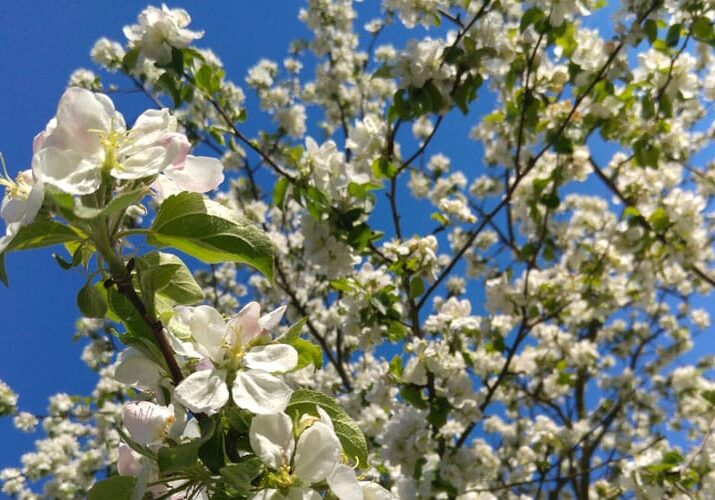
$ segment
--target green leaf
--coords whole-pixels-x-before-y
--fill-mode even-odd
[[[347,234],[347,243],[352,247],[359,251],[364,251],[372,240],[377,239],[376,234],[366,223],[362,223],[353,227]]]
[[[415,276],[410,280],[409,289],[409,294],[410,298],[415,298],[419,297],[423,293],[425,289],[424,282],[421,277]]]
[[[177,75],[181,75],[183,71],[184,61],[184,55],[182,49],[177,48],[172,46],[172,59],[170,63],[169,67],[175,71]]]
[[[483,78],[479,75],[475,75],[469,74],[464,82],[460,86],[456,88],[452,94],[453,101],[454,101],[464,115],[467,115],[469,111],[469,103],[476,99],[477,91],[483,82]]]
[[[84,237],[69,227],[57,222],[44,219],[40,219],[27,226],[23,226],[8,245],[3,252],[0,252],[0,281],[7,287],[9,282],[5,266],[4,255],[11,251],[37,248],[51,246],[56,244],[80,241]]]
[[[335,431],[348,458],[356,461],[359,467],[365,467],[367,463],[367,443],[363,434],[357,425],[339,405],[336,401],[326,395],[312,390],[302,389],[293,392],[290,402],[285,412],[297,419],[304,414],[318,415],[316,407],[321,407],[330,417],[333,423]]]
[[[236,491],[236,495],[249,496],[252,488],[251,481],[261,473],[263,466],[259,458],[255,457],[251,457],[238,463],[228,465],[220,469],[220,474]]]
[[[216,425],[214,420],[210,419],[205,419],[200,424],[202,437],[190,442],[170,447],[165,446],[160,448],[157,455],[157,462],[161,473],[166,474],[180,472],[193,466],[199,458],[199,449],[214,436]]]
[[[323,357],[322,350],[320,347],[305,339],[298,338],[286,343],[295,348],[298,353],[298,364],[296,369],[300,369],[311,364],[317,369],[321,368],[323,364]]]
[[[571,140],[562,134],[558,136],[554,142],[554,149],[556,153],[563,154],[569,154],[573,153],[573,144]]]
[[[211,78],[213,71],[210,66],[202,66],[196,73],[194,79],[196,86],[207,93],[211,95]]]
[[[438,428],[442,427],[446,423],[451,406],[446,398],[438,397],[430,403],[430,410],[426,419],[433,427]]]
[[[403,370],[403,366],[402,359],[399,355],[395,355],[392,359],[389,364],[389,373],[394,376],[398,381],[402,375]]]
[[[273,264],[274,250],[270,239],[257,225],[229,208],[207,199],[197,193],[184,192],[167,198],[160,207],[147,238],[149,243],[158,246],[172,246],[206,263],[216,263],[231,261],[247,264],[255,268],[269,278],[273,279]]]
[[[149,267],[138,273],[139,283],[139,288],[143,301],[150,316],[154,316],[157,291],[167,286],[173,275],[178,269],[180,265],[165,265],[163,266]]]
[[[428,405],[427,401],[423,398],[422,389],[414,384],[407,384],[401,388],[399,393],[402,398],[416,408],[421,409],[426,409]]]
[[[701,392],[701,396],[708,401],[711,405],[715,406],[715,390],[706,390]]]
[[[214,474],[218,474],[220,469],[226,465],[226,459],[224,447],[224,433],[216,430],[210,438],[199,447],[198,456],[204,465]]]
[[[645,23],[643,28],[646,35],[647,35],[648,39],[651,44],[656,40],[658,35],[658,31],[657,22],[653,19],[648,19]]]
[[[283,209],[283,206],[287,192],[288,185],[288,181],[286,177],[282,177],[274,184],[273,198],[273,202],[274,206]]]
[[[176,304],[187,305],[195,304],[204,300],[204,294],[202,289],[198,284],[189,270],[178,256],[162,252],[152,252],[137,259],[135,265],[141,281],[148,281],[147,274],[151,279],[151,283],[156,293]]]
[[[536,7],[532,7],[525,12],[521,19],[519,29],[522,34],[530,25],[535,24],[539,22],[544,19],[545,15],[543,11]]]
[[[135,67],[138,59],[139,53],[139,49],[133,49],[126,52],[122,60],[121,65],[124,72],[132,74]]]
[[[708,42],[712,40],[715,34],[713,26],[713,22],[707,17],[702,16],[694,19],[691,26],[692,31],[695,39],[702,42]]]
[[[660,155],[660,149],[655,144],[650,144],[642,139],[637,141],[633,144],[633,148],[636,162],[637,165],[642,166],[647,166],[657,168]]]
[[[106,290],[110,317],[116,318],[123,323],[129,333],[130,337],[138,338],[142,338],[154,344],[156,343],[150,329],[143,319],[130,302],[113,287]]]
[[[289,344],[295,340],[299,338],[300,334],[308,319],[307,317],[303,317],[292,325],[289,329],[276,339],[277,342],[282,343]]]
[[[539,201],[548,208],[553,209],[557,209],[560,204],[560,200],[559,196],[555,193],[549,193],[542,196]]]
[[[241,434],[245,434],[249,433],[252,416],[247,410],[243,410],[236,407],[227,407],[225,411],[229,427],[236,432]]]
[[[677,45],[680,38],[680,34],[682,29],[682,24],[678,23],[671,26],[668,30],[666,35],[665,42],[668,47],[673,47]]]
[[[660,233],[666,230],[670,224],[669,216],[667,212],[664,208],[660,207],[655,209],[648,219],[651,226],[656,232]]]
[[[87,495],[87,500],[128,500],[132,499],[136,478],[129,476],[114,476],[107,479],[95,483],[89,491]]]
[[[624,217],[632,218],[633,217],[637,217],[641,215],[639,210],[635,207],[633,206],[629,206],[625,208],[623,213]]]
[[[100,209],[96,208],[87,207],[81,204],[78,199],[75,199],[73,212],[76,216],[83,219],[93,219],[102,216],[106,216],[126,210],[130,206],[136,204],[149,193],[148,189],[144,187],[139,189],[124,193],[112,199],[105,207]]]
[[[438,212],[436,212],[431,214],[430,218],[437,221],[441,226],[448,226],[450,221],[448,217]]]
[[[21,228],[6,248],[5,253],[16,250],[23,250],[44,247],[84,239],[81,235],[71,228],[63,224],[45,219],[41,219]]]
[[[107,302],[103,293],[98,290],[97,286],[102,286],[102,284],[92,285],[89,280],[80,290],[77,296],[77,305],[83,315],[88,318],[95,318],[99,319],[104,318],[107,312],[108,308]]]
[[[377,179],[390,179],[396,175],[398,170],[396,166],[391,162],[382,157],[375,160],[372,164],[372,171]]]
[[[180,85],[177,81],[175,76],[174,76],[169,72],[164,72],[161,76],[157,81],[156,86],[163,90],[171,96],[173,103],[175,107],[179,107],[182,101]]]
[[[371,79],[376,78],[392,78],[392,67],[387,64],[384,64],[372,73]]]
[[[427,112],[438,113],[441,111],[444,104],[444,98],[433,80],[428,80],[422,88],[421,100],[424,110],[422,114]]]

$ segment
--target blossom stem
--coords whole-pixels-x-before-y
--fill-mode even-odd
[[[174,382],[177,386],[184,378],[164,333],[164,329],[162,323],[151,315],[143,302],[135,290],[131,279],[130,266],[127,266],[127,272],[122,276],[113,276],[114,281],[120,294],[126,297],[150,329],[154,338],[158,345]]]
[[[132,278],[133,260],[129,260],[126,265],[120,257],[113,251],[107,237],[96,242],[97,249],[109,265],[111,279],[105,285],[116,285],[118,292],[128,300],[150,330],[158,346],[166,364],[174,384],[178,385],[184,378],[165,335],[163,325],[148,309],[134,288]]]

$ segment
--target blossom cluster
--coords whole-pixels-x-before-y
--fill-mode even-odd
[[[92,50],[92,59],[118,79],[124,75],[168,109],[146,111],[129,129],[107,96],[93,91],[106,84],[90,74],[75,73],[54,118],[36,140],[32,168],[11,181],[1,210],[8,227],[0,248],[13,250],[13,238],[36,218],[50,216],[47,193],[124,195],[140,186],[152,192],[163,209],[182,192],[207,193],[220,186],[226,166],[231,182],[191,213],[214,216],[191,245],[158,231],[150,241],[201,256],[209,267],[196,271],[195,294],[185,300],[188,269],[175,288],[149,271],[161,260],[127,271],[138,287],[154,285],[148,310],[167,343],[162,349],[138,339],[116,356],[101,334],[106,318],[87,328],[84,358],[101,376],[93,401],[112,418],[59,432],[42,420],[53,440],[90,436],[121,475],[150,483],[154,495],[209,495],[220,492],[211,482],[166,473],[162,449],[197,446],[222,435],[228,463],[250,477],[245,498],[458,498],[710,498],[715,490],[713,357],[691,352],[711,323],[701,298],[715,286],[714,218],[715,164],[705,158],[713,142],[714,8],[701,2],[623,2],[613,20],[598,1],[493,2],[425,0],[382,0],[382,17],[359,23],[368,6],[346,0],[309,0],[299,14],[311,37],[293,43],[283,62],[257,57],[244,82],[274,126],[248,138],[245,93],[228,78],[219,57],[195,46],[202,33],[189,29],[190,17],[184,10],[149,7],[125,30],[126,44],[101,38]],[[2,471],[5,493],[28,497],[26,483],[43,474],[66,477],[62,464],[78,462],[81,443],[63,460],[41,465],[40,452],[24,459],[25,468]],[[249,231],[232,240],[235,225],[262,231],[271,244],[228,263],[232,249],[251,244]],[[12,414],[19,429],[36,426],[32,415],[19,413],[14,393],[0,384],[0,413]],[[189,155],[192,139],[222,153],[222,161]],[[76,418],[76,405],[59,400],[54,411]],[[137,232],[136,210],[116,224]],[[276,248],[270,266],[255,265],[269,246]],[[231,470],[206,464],[210,477],[229,476]],[[138,395],[142,401],[118,405],[124,394]],[[129,287],[121,276],[111,275],[108,285]],[[593,30],[593,20],[612,24],[613,30]]]

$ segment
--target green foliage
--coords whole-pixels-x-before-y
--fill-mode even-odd
[[[219,90],[225,73],[222,69],[207,65],[204,65],[196,72],[194,82],[197,88],[202,90],[209,95],[215,94]]]
[[[660,207],[655,209],[648,219],[650,225],[656,233],[661,233],[669,227],[670,223],[669,217],[667,212],[664,208]]]
[[[86,206],[81,203],[80,199],[74,198],[74,202],[73,211],[75,216],[81,219],[95,219],[99,217],[105,217],[123,212],[129,207],[136,204],[142,200],[149,192],[148,188],[144,187],[138,189],[116,195],[104,208],[94,208]]]
[[[699,41],[707,43],[712,41],[715,36],[715,31],[713,27],[713,21],[707,17],[703,16],[695,18],[692,23],[691,28],[694,38]]]
[[[21,227],[18,232],[4,251],[0,255],[0,281],[7,286],[8,280],[4,263],[4,255],[12,251],[23,250],[45,247],[63,243],[78,241],[82,240],[84,236],[75,230],[63,224],[57,222],[44,219],[39,219],[31,224]]]
[[[174,255],[162,252],[152,252],[136,259],[135,264],[136,272],[138,276],[142,295],[148,310],[153,311],[156,295],[165,301],[167,306],[196,304],[204,299],[203,291],[181,259]]]
[[[200,423],[201,433],[201,437],[190,442],[172,446],[166,446],[159,448],[157,456],[157,461],[161,474],[167,474],[182,471],[193,467],[196,462],[199,458],[199,452],[203,445],[210,441],[214,435],[216,430],[216,423],[213,419],[205,418]]]
[[[423,389],[419,386],[412,384],[406,384],[401,388],[399,393],[402,398],[408,403],[416,408],[421,409],[425,409],[429,407],[427,400],[423,396]]]
[[[41,219],[21,228],[5,250],[5,253],[12,251],[45,247],[67,242],[83,240],[83,235],[79,233],[75,230],[63,224],[53,221]]]
[[[232,210],[217,203],[206,199],[201,194],[184,192],[167,198],[161,205],[148,235],[148,243],[161,247],[172,246],[206,263],[215,263],[230,261],[247,264],[255,268],[269,278],[273,279],[273,246],[267,235],[256,225]]]
[[[224,478],[235,491],[235,495],[249,496],[251,492],[251,482],[262,472],[263,466],[259,458],[254,457],[250,457],[239,462],[222,467],[219,472],[222,478]]]
[[[363,434],[357,425],[339,405],[335,400],[324,394],[315,391],[302,389],[294,391],[289,404],[285,411],[296,420],[304,414],[318,415],[316,407],[322,408],[330,417],[333,423],[335,431],[348,458],[355,461],[361,467],[367,465],[367,443]]]
[[[89,491],[87,495],[87,500],[132,500],[135,488],[136,478],[129,476],[114,476],[107,479],[95,483]]]
[[[296,370],[312,364],[316,369],[320,369],[323,364],[323,352],[321,348],[315,344],[305,339],[298,338],[289,343],[289,345],[293,346],[298,353],[298,363]]]
[[[302,330],[307,322],[306,316],[295,323],[275,341],[289,345],[295,348],[298,353],[298,363],[295,369],[298,370],[312,364],[316,369],[320,369],[323,364],[323,352],[321,348],[313,343],[300,337]]]
[[[80,290],[77,296],[77,305],[84,317],[101,319],[106,315],[108,308],[106,297],[97,287],[103,285],[93,285],[89,280]]]

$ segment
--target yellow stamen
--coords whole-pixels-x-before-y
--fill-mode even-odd
[[[33,185],[28,183],[26,177],[22,172],[18,173],[14,181],[11,178],[7,170],[3,155],[0,152],[0,163],[2,166],[2,177],[0,177],[0,186],[6,187],[5,188],[7,196],[15,199],[22,198],[24,199],[28,197]]]

